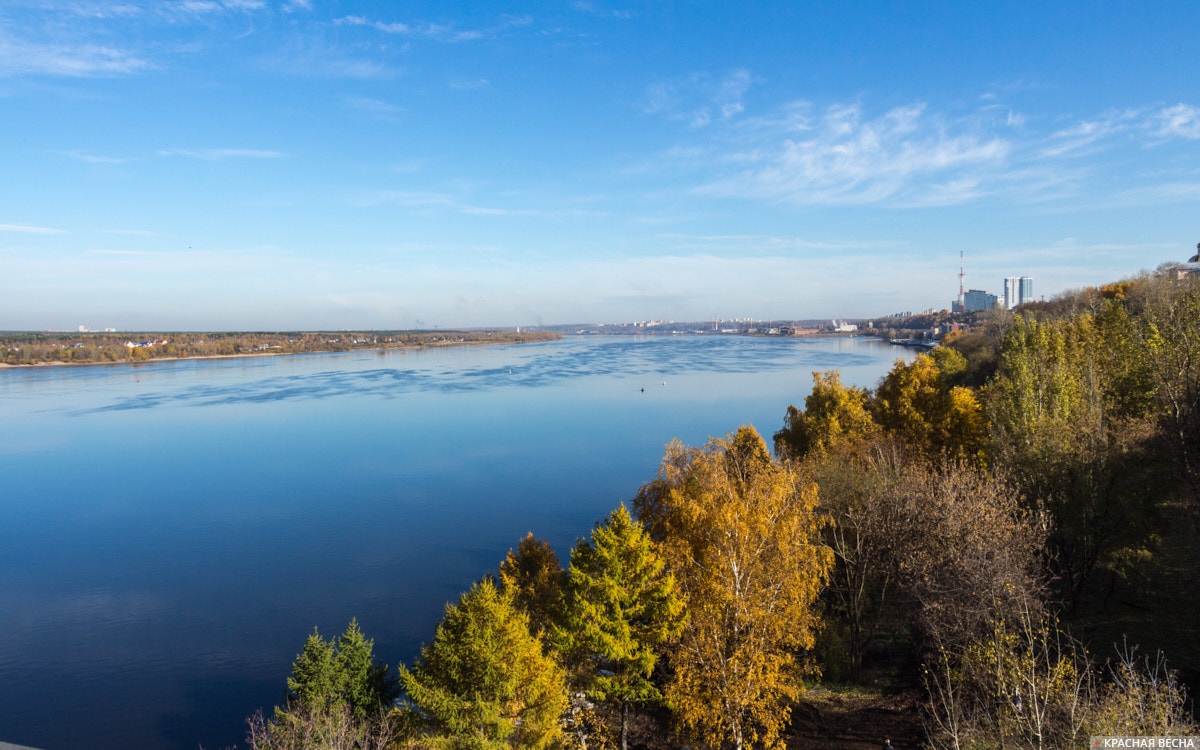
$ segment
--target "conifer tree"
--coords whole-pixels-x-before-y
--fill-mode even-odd
[[[620,709],[620,741],[622,750],[628,748],[628,710],[633,703],[661,700],[661,694],[650,678],[658,658],[657,649],[679,633],[684,623],[683,602],[676,591],[675,582],[655,544],[623,504],[594,529],[590,540],[581,540],[572,552],[564,601],[564,626],[559,635],[569,652],[580,655],[586,692],[594,699],[616,703]]]
[[[356,620],[352,619],[346,630],[337,640],[335,645],[334,668],[340,682],[340,691],[344,700],[355,717],[363,718],[380,709],[388,707],[398,695],[398,686],[394,678],[389,676],[388,665],[376,663],[373,654],[373,640],[365,638]]]
[[[527,616],[514,605],[511,596],[498,590],[490,578],[478,582],[454,604],[449,604],[432,643],[424,647],[411,671],[401,666],[400,677],[405,693],[430,721],[429,744],[434,747],[508,748],[519,747],[535,750],[551,747],[563,738],[559,720],[568,705],[565,674],[555,660],[544,653],[541,641],[529,633]]]
[[[324,705],[332,701],[336,694],[336,682],[334,666],[334,643],[324,640],[315,627],[313,633],[309,635],[302,650],[294,660],[292,673],[287,680],[289,703],[309,706]]]
[[[367,718],[388,707],[399,694],[395,678],[389,677],[387,664],[376,664],[373,654],[373,640],[365,638],[356,619],[352,619],[345,632],[336,639],[325,641],[315,628],[293,664],[292,675],[287,679],[289,704],[293,706],[304,706],[310,710],[329,709],[345,707],[357,719]]]
[[[502,589],[511,594],[515,604],[529,616],[531,632],[542,637],[550,633],[552,620],[562,594],[565,573],[554,550],[547,541],[537,539],[530,532],[521,541],[516,550],[509,551],[499,568],[499,580]]]

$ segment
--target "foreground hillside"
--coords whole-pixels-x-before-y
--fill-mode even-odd
[[[1197,732],[1187,689],[1200,673],[1196,612],[1200,575],[1193,542],[1200,511],[1200,285],[1165,271],[998,314],[909,363],[899,362],[874,390],[844,386],[836,372],[817,373],[803,407],[789,406],[772,451],[750,426],[699,446],[669,445],[656,478],[604,519],[566,555],[530,534],[454,603],[415,662],[390,671],[354,622],[337,638],[310,637],[295,661],[286,704],[251,721],[251,747],[711,747],[869,748],[890,738],[896,748],[1077,748],[1091,735],[1179,735]]]

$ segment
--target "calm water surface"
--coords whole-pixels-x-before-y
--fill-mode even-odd
[[[676,437],[692,445],[751,423],[770,441],[789,403],[801,403],[815,370],[839,368],[848,383],[873,386],[903,351],[867,339],[799,340],[692,336],[575,338],[544,344],[0,371],[0,702],[0,740],[46,748],[223,748],[243,741],[246,715],[280,701],[292,660],[314,626],[331,637],[355,616],[386,662],[410,661],[433,631],[445,605],[488,570],[529,530],[551,541],[564,559],[575,539],[655,474],[666,443]]]

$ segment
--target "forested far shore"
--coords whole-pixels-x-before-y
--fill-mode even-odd
[[[772,454],[761,434],[746,426],[697,448],[671,442],[655,478],[603,519],[563,557],[531,532],[456,600],[412,663],[394,669],[375,661],[372,642],[352,619],[345,633],[328,641],[314,631],[294,661],[284,704],[250,718],[247,742],[252,750],[295,748],[728,748],[993,750],[999,748],[1074,749],[1096,736],[1191,736],[1200,731],[1188,691],[1200,682],[1200,569],[1194,547],[1200,516],[1200,281],[1160,272],[993,314],[979,330],[947,338],[940,348],[896,364],[874,389],[844,385],[836,371],[817,372],[803,406],[787,406]],[[870,726],[848,726],[845,712],[823,712],[809,691],[823,682],[856,697],[906,694],[907,721],[888,720],[890,711],[863,712]]]
[[[508,344],[558,340],[562,336],[554,331],[479,330],[385,331],[231,332],[0,332],[0,365],[15,366],[136,362],[163,359],[252,356],[346,351],[377,348],[381,349],[476,344]]]

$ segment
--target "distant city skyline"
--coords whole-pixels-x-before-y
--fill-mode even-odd
[[[965,252],[965,286],[998,290],[1009,275],[1035,278],[1039,298],[1187,260],[1200,232],[1200,68],[1194,59],[1200,16],[1190,2],[1033,4],[791,3],[379,3],[351,0],[8,0],[0,8],[0,252],[0,329],[392,329],[662,320],[868,318],[947,305],[958,290],[959,252]]]

